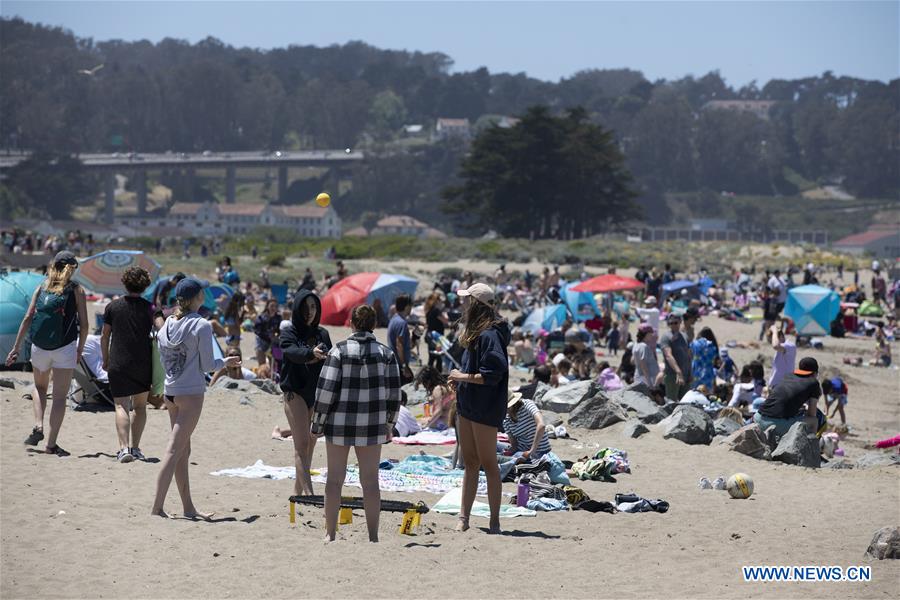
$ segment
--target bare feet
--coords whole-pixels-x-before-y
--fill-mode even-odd
[[[151,512],[151,516],[157,516],[168,519],[172,517],[171,516],[167,514],[164,510],[160,508],[161,509],[152,509]]]
[[[273,430],[271,435],[272,439],[275,439],[280,440],[282,437],[281,431],[280,427],[276,426],[275,426]]]
[[[469,528],[469,517],[460,516],[457,524],[454,531],[461,532],[466,532]]]
[[[333,542],[335,541],[335,537],[333,536],[326,535],[323,539],[323,542],[328,543]]]
[[[501,529],[498,521],[496,524],[492,524],[490,525],[488,530],[488,534],[499,534],[501,533]]]
[[[207,513],[197,511],[193,512],[186,512],[183,514],[184,518],[195,521],[198,520],[207,521],[207,522],[211,521],[215,514],[215,512]]]

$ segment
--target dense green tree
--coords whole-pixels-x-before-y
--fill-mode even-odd
[[[3,202],[8,204],[19,203],[20,209],[41,211],[56,219],[67,219],[74,206],[92,201],[96,188],[96,181],[85,173],[81,161],[69,155],[57,155],[41,152],[33,155],[9,170],[5,185],[11,189],[11,193],[6,195]]]
[[[509,128],[492,127],[481,132],[472,143],[471,151],[462,162],[460,173],[461,184],[445,189],[446,209],[462,226],[481,230],[494,229],[506,236],[576,238],[613,229],[639,216],[629,173],[611,132],[590,122],[584,109],[577,108],[560,117],[553,116],[547,107],[537,106],[529,109],[516,126]]]

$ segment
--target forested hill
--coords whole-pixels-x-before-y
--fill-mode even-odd
[[[452,59],[444,54],[382,50],[357,42],[327,47],[295,46],[267,51],[232,47],[212,38],[193,44],[171,38],[155,43],[81,40],[67,31],[4,18],[0,29],[0,147],[65,151],[182,151],[357,147],[390,148],[406,124],[420,123],[431,132],[438,117],[468,118],[473,125],[487,122],[491,115],[519,115],[532,105],[546,105],[555,113],[574,106],[584,106],[590,119],[614,131],[642,194],[707,190],[766,195],[795,193],[797,182],[838,182],[858,196],[892,198],[898,195],[900,80],[885,83],[831,75],[730,88],[717,72],[674,80],[648,81],[638,70],[587,70],[556,82],[539,81],[524,74],[491,73],[486,69],[452,74]],[[424,174],[439,189],[456,166],[420,153],[436,152],[433,147],[412,147],[441,170]],[[726,100],[771,100],[775,104],[756,112],[709,102]]]

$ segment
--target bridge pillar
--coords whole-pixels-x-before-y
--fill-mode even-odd
[[[192,167],[185,170],[184,174],[186,181],[186,188],[187,202],[194,202],[194,183],[195,171]]]
[[[105,175],[105,203],[104,222],[107,224],[114,224],[116,176],[114,172],[110,172]]]
[[[283,166],[278,168],[278,201],[283,203],[287,188],[287,167]]]
[[[226,168],[226,203],[232,204],[235,203],[236,197],[236,186],[235,167],[230,166]]]
[[[145,216],[147,211],[147,173],[145,169],[135,172],[136,182],[137,211],[139,216]]]

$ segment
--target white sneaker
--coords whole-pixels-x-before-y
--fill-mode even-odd
[[[120,449],[117,454],[117,461],[121,463],[129,463],[133,461],[134,457],[129,451],[129,449]]]
[[[135,460],[143,461],[146,460],[145,455],[141,452],[140,448],[131,448],[131,454]]]

